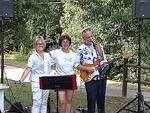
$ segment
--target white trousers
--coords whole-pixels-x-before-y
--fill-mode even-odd
[[[39,88],[39,83],[37,82],[31,82],[32,96],[33,101],[32,99],[33,103],[32,108],[32,113],[46,113],[47,111],[47,102],[49,94],[49,90],[43,90]]]

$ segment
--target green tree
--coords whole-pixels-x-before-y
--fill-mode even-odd
[[[36,35],[43,35],[47,42],[50,46],[55,45],[56,41],[56,37],[61,34],[62,30],[59,21],[63,11],[61,2],[55,2],[39,0],[32,0],[28,1],[24,0],[14,0],[14,12],[13,17],[9,23],[4,25],[5,26],[5,30],[4,36],[6,37],[5,40],[5,46],[7,49],[7,51],[13,50],[18,51],[24,52],[28,52],[28,50],[31,50],[32,46],[32,38]]]

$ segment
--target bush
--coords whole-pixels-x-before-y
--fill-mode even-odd
[[[15,57],[16,61],[26,61],[28,58],[29,57],[24,54],[16,54]]]

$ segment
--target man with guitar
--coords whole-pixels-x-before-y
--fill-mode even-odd
[[[106,83],[106,79],[104,71],[107,70],[108,70],[109,66],[107,62],[103,47],[101,44],[96,44],[98,43],[93,42],[93,34],[90,28],[87,28],[82,31],[82,35],[84,43],[77,49],[77,54],[79,55],[80,59],[80,63],[85,66],[92,67],[94,67],[94,71],[90,73],[89,73],[85,71],[80,71],[80,75],[83,80],[84,82],[85,80],[85,86],[87,94],[87,101],[88,113],[95,113],[95,108],[96,104],[95,103],[97,102],[98,113],[105,113],[105,99]]]

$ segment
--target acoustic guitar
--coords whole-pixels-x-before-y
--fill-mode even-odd
[[[92,73],[88,73],[87,71],[81,70],[80,71],[80,76],[84,82],[90,82],[95,76],[99,75],[99,72],[97,68],[96,67],[100,64],[100,60],[96,60],[93,64],[84,64],[83,66],[91,67],[95,67],[95,68]]]
[[[100,75],[101,78],[102,76],[102,78],[107,76],[105,75],[108,70],[110,70],[110,68],[115,67],[118,65],[118,60],[122,57],[118,57],[118,58],[113,59],[107,62],[107,64],[104,64],[106,65],[101,67],[101,65],[99,68],[100,60],[96,60],[93,64],[84,64],[84,66],[91,67],[95,67],[93,71],[90,73],[86,72],[88,71],[80,70],[80,76],[84,82],[90,82],[95,76]]]

